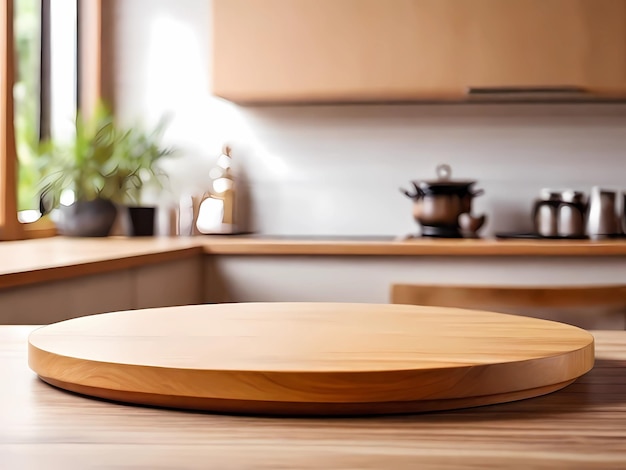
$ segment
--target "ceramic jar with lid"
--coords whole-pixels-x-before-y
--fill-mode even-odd
[[[414,190],[410,192],[401,188],[402,193],[414,201],[413,208],[413,217],[421,227],[423,236],[458,238],[463,236],[459,222],[459,215],[464,214],[471,214],[473,198],[482,194],[484,190],[472,188],[476,182],[472,180],[451,180],[451,170],[450,165],[438,165],[436,170],[438,179],[434,180],[415,180],[411,182]],[[472,225],[477,231],[484,222],[484,216]]]
[[[557,190],[543,189],[540,194],[540,199],[535,202],[533,209],[533,220],[536,233],[541,236],[546,237],[579,238],[584,237],[585,233],[585,215],[586,209],[585,196],[583,192],[568,189],[564,190]]]

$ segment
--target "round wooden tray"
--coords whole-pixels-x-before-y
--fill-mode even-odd
[[[151,405],[235,413],[307,415],[316,414],[371,414],[416,412],[459,408],[511,401],[545,394],[562,388],[592,368],[594,360],[593,336],[579,328],[554,322],[518,316],[471,310],[401,305],[326,303],[242,303],[187,306],[119,312],[83,317],[45,326],[33,332],[29,339],[29,366],[45,381],[60,388],[105,399]]]

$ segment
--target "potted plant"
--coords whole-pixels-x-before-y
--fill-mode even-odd
[[[173,153],[173,148],[163,147],[160,143],[166,122],[163,118],[152,131],[145,131],[139,124],[124,131],[115,148],[115,160],[117,164],[117,169],[115,173],[117,192],[115,202],[122,204],[127,208],[130,221],[130,235],[137,236],[146,236],[153,235],[157,207],[145,204],[143,197],[143,192],[146,186],[162,189],[167,179],[166,173],[159,168],[157,163],[160,159]]]
[[[117,163],[115,149],[121,138],[115,127],[113,117],[106,107],[100,104],[90,118],[86,119],[78,112],[75,121],[75,134],[69,141],[61,142],[50,139],[40,145],[38,161],[42,175],[40,194],[41,212],[45,213],[59,207],[58,216],[55,220],[59,234],[73,236],[108,236],[118,211],[112,201],[117,191],[116,182]]]
[[[75,135],[70,141],[61,143],[50,139],[42,144],[39,151],[42,176],[40,196],[42,214],[59,207],[59,215],[56,221],[59,233],[71,236],[108,236],[118,215],[118,206],[128,207],[131,220],[131,235],[153,235],[155,207],[135,207],[141,203],[142,190],[148,182],[162,186],[165,176],[154,164],[161,158],[172,153],[172,149],[160,147],[160,140],[165,123],[163,119],[152,132],[145,132],[139,127],[124,128],[117,125],[113,116],[105,105],[101,103],[89,119],[84,119],[78,112],[75,124]]]

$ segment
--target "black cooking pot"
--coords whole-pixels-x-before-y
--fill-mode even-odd
[[[414,193],[401,189],[405,195],[414,200],[413,213],[414,218],[423,227],[423,234],[427,235],[453,237],[461,236],[458,223],[459,215],[463,213],[471,213],[471,207],[473,198],[484,193],[482,189],[474,190],[473,185],[477,182],[470,180],[450,180],[451,170],[450,165],[440,165],[436,168],[438,179],[433,181],[421,180],[411,182],[414,188]]]

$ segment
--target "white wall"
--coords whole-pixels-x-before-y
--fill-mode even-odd
[[[125,0],[117,2],[116,69],[117,109],[125,119],[154,122],[165,112],[174,117],[166,139],[180,147],[182,156],[170,168],[175,175],[174,188],[178,193],[188,188],[201,193],[208,182],[208,168],[226,140],[234,144],[234,156],[244,168],[252,201],[255,230],[267,234],[405,234],[415,231],[410,201],[397,190],[413,179],[432,179],[437,163],[451,163],[454,177],[477,180],[486,193],[475,201],[475,212],[486,212],[491,219],[483,233],[529,229],[531,201],[542,187],[571,187],[587,191],[593,185],[626,190],[626,105],[446,105],[269,107],[243,108],[210,96],[210,0]]]

